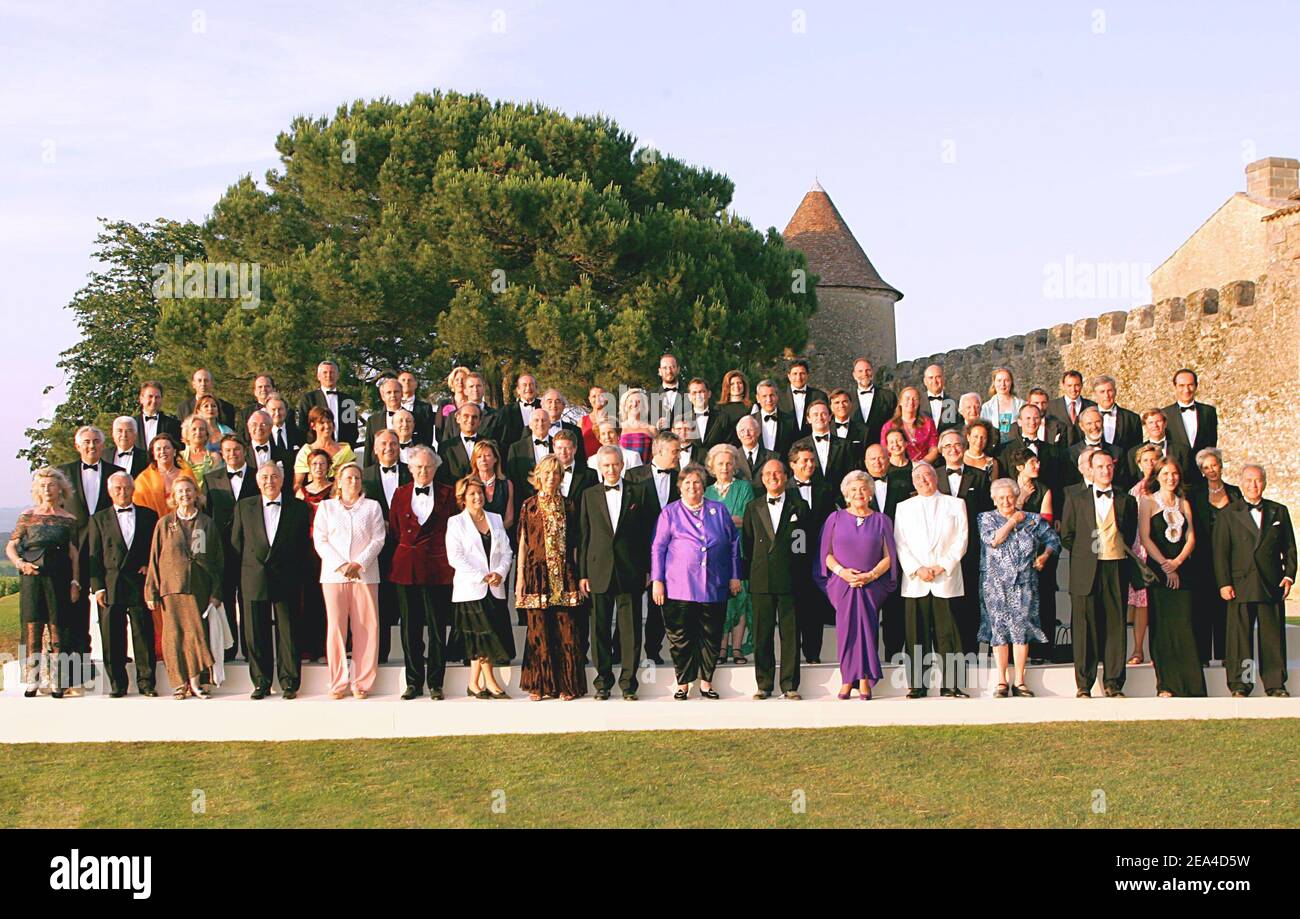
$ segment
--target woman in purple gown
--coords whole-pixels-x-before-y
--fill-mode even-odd
[[[886,599],[896,587],[899,573],[892,524],[887,516],[870,508],[871,491],[869,475],[855,470],[842,479],[841,487],[848,509],[834,511],[823,525],[815,577],[835,609],[836,629],[842,686],[838,699],[850,698],[853,683],[857,682],[861,700],[871,699],[871,686],[883,676],[878,651],[878,614]]]

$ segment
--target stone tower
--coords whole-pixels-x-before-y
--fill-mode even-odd
[[[808,353],[813,359],[815,373],[831,380],[848,379],[855,357],[868,356],[877,368],[897,361],[894,304],[904,295],[882,279],[823,188],[816,182],[800,204],[783,233],[785,244],[804,253],[811,272],[821,277],[817,285],[818,312],[812,317]]]

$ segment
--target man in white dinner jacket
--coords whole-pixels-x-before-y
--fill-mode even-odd
[[[969,697],[960,687],[963,674],[962,642],[950,601],[962,597],[964,589],[961,564],[968,540],[965,502],[960,498],[939,493],[937,475],[930,463],[915,462],[912,477],[918,495],[898,503],[894,525],[895,539],[903,576],[901,594],[904,599],[906,646],[904,652],[910,699],[926,696],[926,671],[932,651],[941,663],[941,696],[965,699]]]

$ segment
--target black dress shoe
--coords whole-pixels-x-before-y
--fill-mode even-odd
[[[282,692],[282,698],[285,700],[292,700],[296,698],[297,694],[296,690],[286,690]]]
[[[760,690],[753,695],[753,700],[764,700],[769,698],[770,694],[768,691]]]
[[[1247,698],[1249,694],[1243,690],[1235,690],[1230,694],[1234,698]]]
[[[1277,698],[1286,698],[1290,697],[1289,691],[1284,688],[1278,688],[1280,689],[1268,690],[1267,692],[1267,696]]]
[[[413,687],[407,687],[401,695],[401,699],[407,701],[418,698],[421,694],[420,689]]]
[[[636,692],[624,692],[621,698],[625,701],[637,701],[638,697]]]
[[[111,698],[121,698],[125,696],[125,691],[110,691],[109,696]]]
[[[438,701],[444,699],[444,691],[440,688],[431,688],[429,691],[430,700]]]
[[[674,700],[682,701],[688,699],[689,691],[687,690],[676,690],[673,695]]]
[[[908,699],[916,699],[925,697],[927,694],[927,690],[923,688],[915,688],[908,691],[907,696]]]
[[[648,658],[656,665],[662,666],[664,662],[659,655],[653,655]]]
[[[267,694],[267,690],[260,688],[255,688],[249,697],[254,700],[260,700],[265,698]]]
[[[1108,689],[1104,691],[1107,698],[1126,698],[1125,694],[1119,690],[1112,690]]]
[[[152,688],[140,690],[140,694],[145,697],[155,698],[159,695],[156,690]]]
[[[1092,698],[1090,691],[1086,690],[1078,690],[1076,693],[1076,698]]]
[[[35,688],[24,690],[24,698],[30,698],[34,697],[38,694],[38,690]]]
[[[954,688],[946,692],[949,698],[969,698],[969,695],[959,688]]]

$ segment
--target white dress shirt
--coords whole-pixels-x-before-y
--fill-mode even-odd
[[[930,401],[930,397],[928,393],[922,396],[928,406],[933,419],[937,428],[941,423],[946,399],[940,399],[936,401]]]
[[[1260,506],[1249,510],[1250,514],[1256,526],[1256,528],[1262,530],[1262,502]]]
[[[385,497],[385,503],[391,507],[392,497],[395,490],[398,486],[399,480],[399,470],[396,463],[390,467],[384,467],[381,462],[380,467],[380,481]]]
[[[874,400],[874,386],[866,391],[858,389],[858,400],[862,416],[864,423],[869,416]]]
[[[602,481],[602,486],[611,522],[612,530],[616,532],[620,518],[622,498],[622,483],[620,479],[620,483],[612,489],[608,488]]]
[[[432,489],[432,485],[428,486],[428,494],[418,494],[418,489],[423,486],[416,485],[412,495],[412,509],[416,516],[419,523],[422,527],[431,514],[434,508],[434,501]]]
[[[709,414],[705,413],[703,414],[697,413],[695,419],[696,427],[698,438],[702,443],[705,439],[706,431],[710,418]]]
[[[802,424],[804,417],[804,409],[807,398],[806,388],[803,392],[797,392],[792,389],[791,392],[794,409],[794,416],[797,424]]]
[[[561,489],[561,494],[566,498],[570,496],[570,490],[572,485],[574,470],[573,465],[564,468],[562,476]]]
[[[99,488],[103,469],[101,462],[97,462],[92,469],[86,469],[82,463],[81,478],[83,493],[88,513],[92,515],[96,512],[99,498]]]
[[[544,443],[538,445],[536,437],[530,433],[530,438],[533,444],[534,458],[535,463],[539,463],[544,457],[550,454],[550,439],[549,434]]]
[[[652,475],[652,479],[659,501],[661,509],[667,506],[670,492],[671,481],[671,475],[660,472],[659,467],[655,466]]]
[[[271,432],[271,443],[286,450],[289,448],[289,440],[287,436],[287,431],[284,425],[274,426],[273,424]]]
[[[886,506],[888,484],[886,476],[876,480],[873,479],[872,485],[876,500],[877,509],[882,512],[885,510]]]
[[[273,544],[277,533],[281,515],[283,495],[273,504],[262,498],[263,508],[263,516],[268,545]]]
[[[1186,432],[1189,445],[1195,444],[1199,421],[1198,417],[1198,413],[1195,409],[1195,402],[1189,404],[1185,406],[1180,402],[1176,403],[1182,423]],[[1191,411],[1184,411],[1183,408],[1191,408]]]
[[[760,411],[761,437],[762,445],[769,450],[775,450],[777,430],[778,427],[775,412],[770,416]]]
[[[800,495],[806,504],[811,508],[813,502],[812,495],[812,482],[803,483],[796,479],[792,479],[792,481],[798,489]]]
[[[780,495],[776,504],[770,503],[770,495],[764,493],[763,498],[766,503],[774,534],[779,528],[780,520],[784,505],[784,494]]]
[[[955,471],[950,469],[945,468],[944,473],[945,471],[950,489],[951,496],[959,496],[961,481],[964,468],[959,468]]]
[[[1108,410],[1097,409],[1101,412],[1103,423],[1103,432],[1104,440],[1108,443],[1114,443],[1117,420],[1117,406],[1113,406]]]
[[[339,410],[337,390],[333,396],[329,394],[322,388],[321,390],[326,402],[326,406],[330,411],[332,415],[336,431],[338,430],[341,424]]]
[[[122,512],[116,512],[114,516],[116,517],[121,534],[128,550],[131,548],[134,538],[136,523],[136,515],[134,511],[134,505],[130,505]],[[123,510],[115,508],[115,511]]]
[[[820,439],[824,436],[828,437],[829,431],[824,434],[813,433],[813,443],[820,468],[824,473],[827,467],[830,445],[829,439],[824,440]]]
[[[1098,492],[1101,486],[1091,485],[1096,518],[1099,522],[1107,517],[1108,515],[1113,514],[1114,505],[1113,498],[1113,485],[1104,490],[1111,492],[1107,496],[1098,497]]]
[[[535,407],[522,401],[518,401],[521,418],[525,429],[531,429],[531,421],[532,413],[536,410]]]
[[[153,438],[157,435],[160,418],[157,414],[150,416],[142,415],[144,442],[146,446],[152,443]]]
[[[127,472],[130,473],[133,460],[133,453],[129,451],[127,452],[117,452],[115,456],[114,463]]]
[[[259,469],[263,466],[272,461],[271,441],[262,444],[250,443],[250,452],[254,461],[254,465]]]

